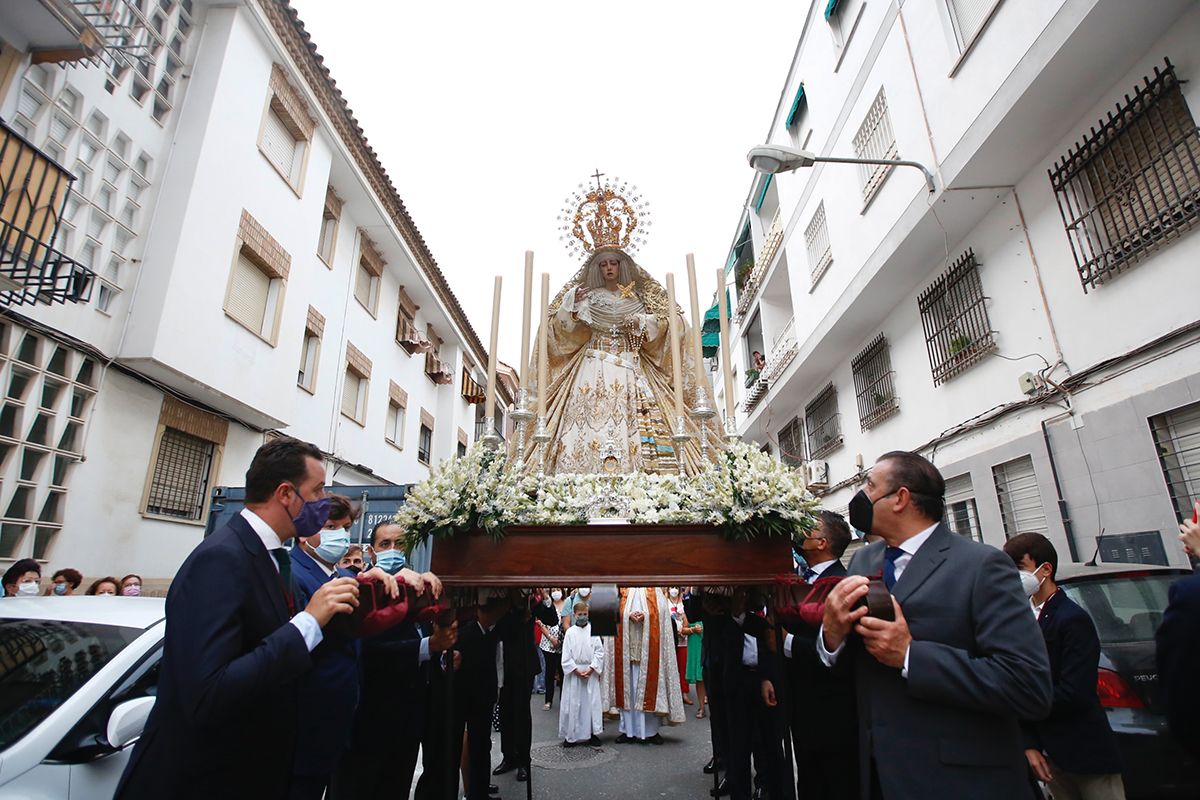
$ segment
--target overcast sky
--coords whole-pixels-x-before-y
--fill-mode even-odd
[[[559,239],[556,220],[568,194],[597,169],[636,184],[653,211],[649,240],[635,258],[662,282],[667,271],[676,271],[681,303],[687,309],[685,253],[695,252],[700,279],[702,313],[714,291],[715,269],[723,265],[753,176],[744,153],[766,135],[809,3],[779,0],[748,0],[740,3],[609,0],[605,2],[396,2],[389,0],[291,0],[486,347],[490,328],[492,275],[505,277],[499,356],[515,365],[519,348],[523,252],[535,252],[535,272],[549,271],[553,293],[579,268]]]

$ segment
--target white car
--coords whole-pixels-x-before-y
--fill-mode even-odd
[[[156,695],[165,624],[165,602],[162,598],[86,597],[0,598],[0,800],[111,798],[136,740],[142,731]]]

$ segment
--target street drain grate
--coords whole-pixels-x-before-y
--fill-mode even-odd
[[[566,770],[593,767],[607,763],[615,759],[616,753],[614,749],[609,747],[594,747],[582,744],[571,748],[564,748],[561,741],[535,743],[531,748],[531,759],[533,764],[539,767],[550,769]]]

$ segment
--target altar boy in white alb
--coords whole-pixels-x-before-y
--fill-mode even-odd
[[[585,743],[599,745],[598,735],[603,730],[601,677],[605,658],[605,649],[601,639],[591,635],[591,627],[588,618],[588,604],[578,601],[573,608],[573,623],[564,638],[562,646],[562,664],[563,680],[560,704],[560,721],[559,732],[565,748]]]

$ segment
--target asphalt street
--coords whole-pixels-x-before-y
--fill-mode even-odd
[[[685,721],[678,726],[661,728],[663,745],[613,744],[617,734],[617,720],[606,720],[599,747],[579,746],[565,750],[558,735],[558,705],[549,711],[543,709],[544,697],[534,694],[531,699],[533,725],[532,768],[533,798],[540,800],[603,800],[607,798],[670,798],[678,800],[705,800],[712,786],[712,776],[703,774],[702,768],[711,756],[709,719],[695,720],[695,706],[685,706]],[[515,780],[515,771],[491,778],[500,788],[501,800],[525,800],[526,785]],[[492,759],[494,767],[500,761],[500,734],[493,733]]]

